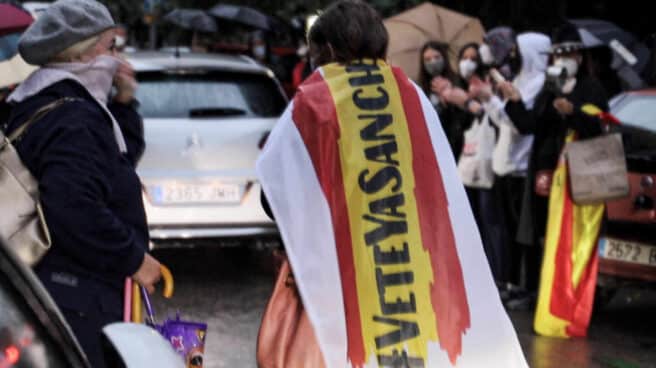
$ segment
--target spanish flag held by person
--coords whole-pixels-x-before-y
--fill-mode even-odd
[[[566,156],[562,154],[554,173],[549,201],[548,218],[537,308],[534,321],[534,329],[540,335],[565,338],[586,336],[592,312],[598,267],[598,256],[596,249],[605,209],[605,204],[578,205],[573,202],[568,183],[568,170]],[[575,133],[571,132],[566,139],[567,144],[575,140]]]
[[[370,6],[361,1],[338,1],[321,15],[309,32],[310,52],[314,64],[321,66],[303,84],[270,135],[257,164],[258,177],[279,228],[305,310],[313,327],[327,367],[527,367],[513,327],[502,306],[484,254],[479,234],[447,140],[431,103],[400,69],[390,66],[383,61],[387,43],[387,35],[380,18]]]

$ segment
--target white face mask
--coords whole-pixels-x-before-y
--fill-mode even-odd
[[[575,77],[577,74],[579,66],[577,59],[570,57],[563,57],[555,60],[554,66],[564,68],[567,72],[567,76],[570,78]]]
[[[266,49],[264,45],[258,45],[253,47],[253,54],[256,58],[260,59],[264,59],[266,55]]]
[[[459,62],[459,72],[461,77],[465,79],[467,79],[473,75],[477,68],[477,63],[469,59],[464,59]]]
[[[490,47],[486,44],[482,44],[479,48],[479,53],[481,60],[484,65],[492,65],[494,62],[494,57],[492,54]]]
[[[115,47],[120,49],[121,48],[125,46],[127,42],[126,43],[126,39],[122,36],[117,35],[115,38]]]
[[[303,58],[308,54],[309,49],[307,45],[300,45],[296,53],[298,57]]]
[[[110,55],[100,55],[86,63],[77,62],[52,64],[53,67],[65,70],[75,75],[82,83],[92,96],[104,104],[106,104],[113,84],[114,77],[122,61],[115,57]]]

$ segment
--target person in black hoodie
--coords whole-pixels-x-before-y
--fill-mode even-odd
[[[521,243],[529,246],[531,250],[526,255],[526,287],[530,290],[537,290],[540,265],[541,249],[539,245],[545,233],[548,209],[548,197],[536,194],[536,178],[540,173],[540,180],[537,184],[540,188],[544,174],[553,173],[565,143],[566,136],[570,130],[576,131],[578,139],[586,139],[602,134],[602,127],[599,120],[583,112],[581,108],[587,104],[592,104],[605,111],[609,110],[607,96],[600,82],[586,73],[582,43],[575,29],[565,26],[556,30],[551,52],[552,64],[547,73],[547,81],[542,91],[537,97],[533,109],[529,111],[522,101],[519,91],[509,82],[499,83],[499,89],[508,101],[505,107],[506,112],[521,134],[533,134],[535,138],[530,159],[517,239]]]
[[[16,144],[19,156],[38,182],[41,202],[52,240],[52,247],[35,267],[35,272],[58,306],[72,329],[93,367],[105,367],[101,346],[101,330],[105,325],[122,320],[124,279],[128,276],[151,292],[160,277],[160,264],[147,253],[149,240],[140,181],[135,171],[136,164],[145,147],[142,121],[135,109],[134,94],[136,83],[131,67],[118,58],[114,48],[115,24],[105,6],[93,0],[59,0],[50,6],[23,35],[19,43],[20,54],[28,63],[41,66],[8,97],[13,106],[6,133],[15,131],[31,118],[37,110],[56,101],[63,102],[29,127]],[[114,99],[108,100],[113,85],[117,92]]]

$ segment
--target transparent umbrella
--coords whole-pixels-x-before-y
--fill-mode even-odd
[[[182,28],[188,29],[200,32],[210,33],[214,33],[218,31],[217,23],[214,18],[202,10],[196,9],[176,9],[168,13],[163,19],[168,22],[176,25]]]
[[[568,21],[576,27],[579,34],[584,45],[590,48],[594,47],[605,46],[611,49],[613,53],[613,57],[612,68],[617,71],[618,76],[628,84],[632,88],[639,88],[645,86],[639,74],[644,70],[648,63],[650,55],[649,49],[632,34],[626,31],[613,23],[607,21],[595,19],[572,19]]]

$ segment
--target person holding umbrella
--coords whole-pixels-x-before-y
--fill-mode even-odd
[[[107,8],[95,0],[59,0],[51,5],[25,32],[19,41],[19,52],[27,62],[40,67],[10,95],[9,102],[14,104],[7,134],[19,131],[37,110],[45,109],[46,114],[28,126],[15,146],[23,162],[38,181],[41,202],[52,240],[52,247],[35,268],[35,272],[63,313],[93,367],[104,367],[101,343],[101,328],[109,323],[121,321],[124,279],[129,276],[152,292],[160,277],[160,263],[147,253],[149,238],[139,179],[134,168],[144,148],[142,120],[136,111],[134,72],[128,64],[117,57],[115,49],[115,24]],[[109,98],[112,87],[116,89],[116,96]]]

